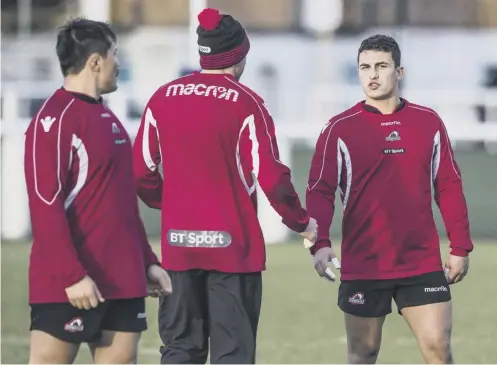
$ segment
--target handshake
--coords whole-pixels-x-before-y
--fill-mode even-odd
[[[314,265],[315,269],[319,276],[333,282],[336,280],[336,276],[328,265],[329,265],[330,261],[338,271],[341,267],[340,263],[334,252],[334,250],[330,247],[325,246],[317,250],[314,255]],[[309,223],[305,230],[299,234],[305,239],[303,243],[305,248],[311,248],[316,243],[318,226],[316,221],[314,218],[310,218]]]

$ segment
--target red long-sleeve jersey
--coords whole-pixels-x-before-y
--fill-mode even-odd
[[[341,280],[384,279],[408,277],[442,269],[439,245],[439,239],[432,212],[432,195],[440,208],[450,242],[452,255],[465,256],[474,249],[470,236],[466,202],[463,192],[461,174],[456,162],[444,124],[436,112],[428,108],[410,103],[404,99],[394,113],[385,115],[362,102],[334,117],[325,125],[318,139],[311,167],[306,197],[309,214],[318,221],[318,240],[311,250],[314,254],[319,248],[331,245],[329,232],[334,212],[335,190],[340,187],[343,206]]]
[[[307,227],[309,219],[291,182],[290,170],[280,161],[273,121],[261,98],[251,90],[228,75],[194,73],[165,85],[158,89],[148,103],[134,145],[134,168],[139,187],[139,196],[148,206],[162,210],[162,261],[164,268],[172,270],[204,269],[226,272],[257,272],[265,269],[265,245],[255,206],[256,180],[265,193],[274,208],[283,217],[282,221],[292,230],[300,232]],[[163,177],[158,170],[158,165],[163,162]]]
[[[69,302],[64,289],[77,282],[88,274],[96,283],[105,299],[113,299],[143,297],[147,295],[146,282],[146,266],[159,262],[147,241],[143,224],[139,216],[137,192],[133,174],[131,141],[123,126],[113,113],[100,102],[86,96],[58,89],[41,107],[27,129],[25,143],[25,175],[27,186],[32,227],[33,239],[29,270],[29,303]]]

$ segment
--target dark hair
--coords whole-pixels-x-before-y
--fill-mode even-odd
[[[359,55],[364,51],[381,51],[391,53],[394,63],[395,67],[400,66],[401,62],[401,52],[398,44],[395,39],[389,36],[385,35],[381,35],[377,34],[370,37],[362,41],[358,53],[357,59],[359,60]]]
[[[80,18],[70,19],[66,24],[59,28],[57,36],[56,52],[58,57],[62,73],[64,77],[70,74],[78,74],[84,68],[89,56],[95,52],[105,57],[112,44],[116,42],[116,36],[107,23]]]

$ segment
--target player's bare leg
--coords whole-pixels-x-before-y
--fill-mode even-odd
[[[89,345],[93,358],[95,364],[137,364],[138,346],[141,334],[142,333],[106,331],[103,331],[100,340]]]
[[[382,335],[382,330],[385,319],[385,317],[377,317],[372,318],[368,317],[360,317],[348,314],[345,314],[345,324],[347,335],[347,340],[348,356],[347,360],[348,364],[372,364],[376,363],[380,348]]]
[[[448,364],[453,363],[453,359],[450,342],[452,325],[452,304],[450,300],[449,302],[436,303],[413,307],[406,307],[401,310],[402,314],[409,325],[416,338],[426,363],[431,364]]]
[[[30,336],[30,353],[29,364],[72,364],[76,358],[80,345],[67,342],[58,339],[44,332],[36,330],[32,330]]]

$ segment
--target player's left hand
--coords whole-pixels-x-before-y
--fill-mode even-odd
[[[449,254],[447,259],[445,263],[446,272],[446,276],[449,284],[454,284],[459,282],[463,280],[467,273],[469,268],[469,256],[461,257],[463,256],[457,256]]]
[[[148,285],[148,292],[149,296],[154,297],[158,297],[166,295],[170,295],[172,292],[172,285],[171,280],[167,272],[160,266],[155,264],[148,267],[147,271]]]
[[[336,280],[336,276],[328,265],[331,263],[338,271],[341,267],[340,263],[332,247],[323,247],[316,252],[314,256],[314,265],[315,269],[319,276],[333,282]]]

